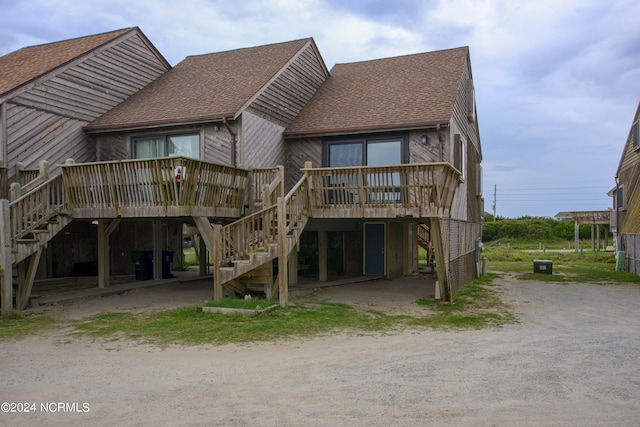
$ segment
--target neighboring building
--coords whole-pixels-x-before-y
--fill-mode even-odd
[[[626,257],[625,269],[640,275],[640,129],[640,102],[634,116],[623,150],[620,162],[615,177],[617,185],[608,193],[613,199],[613,209],[611,213],[612,230],[616,236],[616,250],[624,252]]]
[[[193,224],[214,257],[214,297],[221,297],[225,290],[246,293],[242,276],[279,258],[277,283],[272,292],[286,306],[289,283],[296,283],[298,268],[325,281],[332,275],[371,275],[394,278],[417,270],[417,245],[425,246],[437,263],[441,296],[445,299],[476,275],[483,206],[481,191],[481,152],[468,47],[335,66],[329,73],[312,38],[192,57],[171,68],[137,28],[30,48],[39,55],[27,55],[27,62],[59,54],[59,44],[80,45],[74,55],[46,65],[21,81],[0,80],[5,94],[0,100],[5,176],[17,197],[20,186],[15,164],[22,161],[26,170],[44,160],[56,165],[72,157],[78,164],[52,168],[50,181],[11,203],[13,256],[3,255],[3,265],[18,264],[19,306],[25,306],[39,265],[48,278],[57,276],[64,265],[97,264],[100,287],[109,286],[111,275],[133,274],[132,251],[152,252],[156,261],[165,250],[180,250],[183,224]],[[21,116],[56,115],[38,125],[36,133],[12,131]],[[0,58],[0,67],[24,68],[11,59],[22,50]],[[29,203],[47,207],[33,219],[24,207]],[[18,135],[22,135],[22,144],[43,147],[39,151],[15,149]],[[160,263],[155,262],[153,276],[160,277]],[[61,120],[70,130],[59,136]],[[8,293],[5,285],[2,292],[4,312]],[[73,255],[56,260],[56,252]]]

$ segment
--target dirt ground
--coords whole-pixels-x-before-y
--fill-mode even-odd
[[[339,335],[311,339],[262,344],[157,348],[126,341],[106,342],[70,337],[63,328],[44,335],[0,342],[0,400],[24,412],[0,412],[1,426],[49,425],[136,426],[178,425],[189,426],[425,426],[637,426],[640,419],[640,286],[634,285],[558,284],[501,280],[497,286],[503,300],[512,306],[520,322],[497,329],[452,332],[408,330],[394,334],[370,336]],[[103,311],[145,310],[198,304],[211,296],[210,281],[146,288],[107,297],[40,309],[60,318],[75,319]],[[414,302],[433,291],[419,276],[389,282],[384,280],[324,289],[317,296],[370,309],[419,314]]]

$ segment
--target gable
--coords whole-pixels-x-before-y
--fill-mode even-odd
[[[629,168],[640,162],[640,102],[638,105],[627,136],[621,157],[617,173],[618,176],[622,176],[624,171]]]
[[[112,41],[120,36],[136,29],[132,27],[120,30],[84,37],[24,48],[0,57],[0,97],[27,84],[48,73],[53,72],[76,59]]]
[[[84,129],[89,132],[142,128],[152,126],[197,123],[212,121],[219,121],[225,118],[236,119],[244,107],[260,93],[312,39],[303,39],[295,41],[197,56],[188,57],[163,76],[128,100],[93,122]]]

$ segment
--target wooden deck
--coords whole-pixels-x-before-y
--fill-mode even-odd
[[[431,163],[427,164],[417,164],[371,167],[329,168],[304,168],[308,184],[311,216],[315,218],[384,218],[407,217],[424,218],[448,216],[456,189],[461,180],[460,173],[448,163]]]

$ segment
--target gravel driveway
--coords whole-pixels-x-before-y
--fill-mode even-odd
[[[556,284],[502,280],[498,282],[503,301],[512,304],[520,322],[497,329],[455,332],[429,331],[409,331],[387,336],[336,336],[285,343],[171,348],[162,350],[127,342],[95,342],[67,337],[62,330],[54,334],[0,343],[0,402],[35,403],[35,413],[0,413],[0,426],[67,425],[111,426],[115,425],[252,426],[632,426],[640,425],[640,286],[634,285]],[[92,306],[111,303],[97,300]]]

